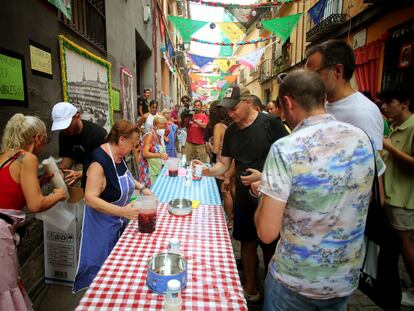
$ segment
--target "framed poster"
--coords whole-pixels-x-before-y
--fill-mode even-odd
[[[120,110],[120,91],[114,88],[112,88],[112,103],[113,111],[119,112]]]
[[[20,54],[0,48],[0,105],[8,105],[27,106],[27,91],[25,71],[25,63],[24,56]]]
[[[130,121],[134,123],[136,122],[135,117],[135,111],[133,91],[133,77],[132,72],[125,67],[121,67],[121,83],[122,87],[121,100],[121,114],[122,118]]]
[[[399,59],[398,66],[400,68],[405,68],[410,66],[412,61],[413,45],[413,43],[411,42],[409,43],[403,44],[400,49]]]
[[[47,78],[53,79],[52,64],[51,53],[51,49],[50,49],[32,41],[29,41],[30,60],[31,64],[31,71],[33,74],[41,76]]]
[[[113,122],[111,76],[111,63],[95,55],[61,35],[59,37],[62,78],[64,100],[73,103],[78,109],[83,119],[93,122],[102,126],[109,132]]]

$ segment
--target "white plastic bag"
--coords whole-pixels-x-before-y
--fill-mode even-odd
[[[55,206],[48,210],[44,212],[38,213],[36,214],[36,218],[48,223],[62,230],[63,231],[67,231],[74,220],[76,216],[74,210],[68,206],[68,203],[62,202],[58,202]]]
[[[57,188],[63,188],[68,193],[67,185],[66,185],[54,158],[53,157],[49,157],[49,158],[42,161],[42,164],[46,172],[55,174],[51,180],[51,183]]]

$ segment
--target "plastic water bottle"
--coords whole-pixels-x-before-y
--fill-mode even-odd
[[[187,170],[186,179],[185,186],[190,187],[191,187],[192,183],[192,175],[193,171],[191,167],[190,166]]]
[[[179,280],[173,279],[168,281],[167,285],[167,289],[165,297],[164,306],[164,310],[167,311],[181,311],[182,309],[181,288],[181,284]]]
[[[183,169],[186,165],[186,156],[187,155],[183,154],[181,160],[181,167],[183,167]]]
[[[169,253],[172,253],[180,255],[181,253],[180,247],[180,243],[178,238],[171,238],[169,243],[168,250]]]

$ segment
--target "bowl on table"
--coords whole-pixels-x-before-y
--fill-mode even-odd
[[[188,199],[172,199],[168,204],[168,209],[171,214],[179,216],[183,216],[191,214],[193,209],[192,206],[192,201]]]
[[[181,285],[181,289],[185,288],[187,279],[187,263],[186,259],[182,256],[178,254],[172,253],[161,253],[155,255],[148,261],[147,266],[147,278],[146,282],[148,286],[154,291],[161,294],[165,294],[167,288],[167,284],[169,280],[175,279],[180,281]]]

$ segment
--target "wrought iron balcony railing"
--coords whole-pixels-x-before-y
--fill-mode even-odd
[[[315,41],[324,36],[340,25],[346,21],[346,14],[343,14],[343,0],[320,0],[308,11],[309,17],[309,30],[306,34],[306,39],[309,43]],[[319,8],[321,10],[320,13],[315,15],[315,11],[316,7],[321,5],[322,2],[324,2],[324,6]],[[310,12],[313,11],[312,18]]]

